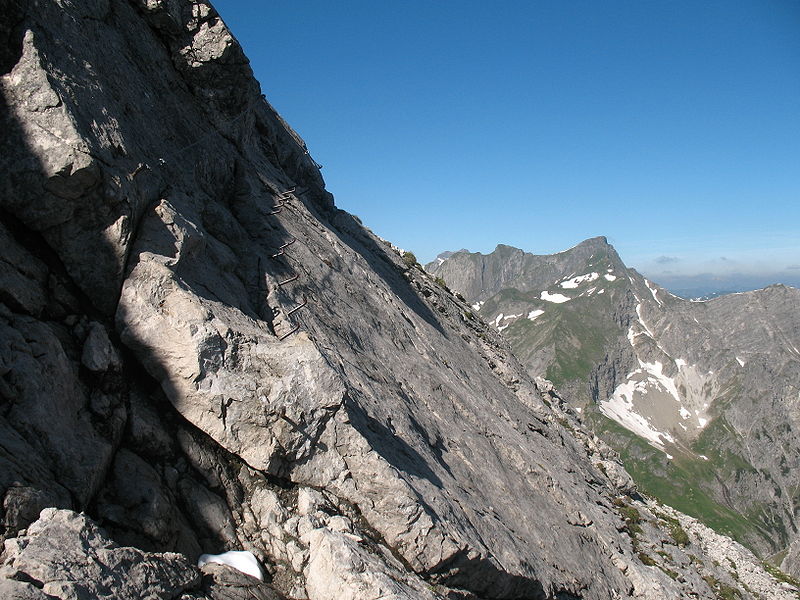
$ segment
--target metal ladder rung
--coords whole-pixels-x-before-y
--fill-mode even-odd
[[[299,322],[292,330],[283,335],[278,338],[280,342],[281,341],[285,339],[300,329],[300,327]]]
[[[298,310],[306,306],[308,303],[306,296],[304,294],[302,303],[297,306],[294,308],[286,312],[287,317],[288,316],[292,314]]]
[[[299,274],[295,274],[294,276],[286,280],[281,282],[277,282],[277,285],[280,287],[291,282],[296,280],[299,278]]]

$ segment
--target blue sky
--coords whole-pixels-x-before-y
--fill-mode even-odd
[[[627,263],[652,276],[704,273],[800,273],[800,4],[797,0],[617,2],[555,1],[457,2],[275,1],[267,3],[218,0],[214,4],[243,46],[268,99],[306,141],[340,207],[357,215],[375,232],[427,260],[444,250],[490,251],[500,242],[536,253],[557,252],[595,235],[606,235]]]

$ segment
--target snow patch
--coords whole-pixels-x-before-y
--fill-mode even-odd
[[[708,422],[708,420],[704,418],[700,417],[698,417],[698,421],[699,423],[698,428],[701,429],[705,427]]]
[[[675,457],[669,454],[670,453],[665,453],[668,460],[673,460],[674,458]]]
[[[651,339],[655,340],[655,337],[643,320],[641,309],[641,302],[639,302],[636,308],[636,312],[639,322],[644,330],[644,331]]]
[[[654,287],[651,286],[651,282],[645,278],[644,280],[646,285],[648,289],[659,306],[663,306],[663,302],[658,298],[657,293],[658,290]]]
[[[676,386],[674,380],[663,373],[663,366],[661,362],[657,361],[650,363],[645,363],[640,360],[640,366],[651,376],[651,380],[653,380],[671,395],[680,405],[681,399]]]
[[[609,273],[604,274],[604,278],[608,281],[611,282],[616,280],[618,278],[617,277],[609,272]]]
[[[594,281],[599,278],[599,274],[595,272],[591,273],[574,277],[561,282],[560,286],[565,289],[573,289],[578,287],[581,283]]]
[[[682,405],[679,411],[681,417],[685,420],[691,418],[692,415],[690,411],[685,408]]]
[[[704,460],[707,461],[710,459],[705,455],[700,454],[699,457]]]
[[[263,575],[259,563],[253,554],[248,551],[229,551],[218,555],[206,554],[201,555],[198,560],[197,566],[201,567],[206,564],[211,563],[226,565],[257,579],[263,581]]]
[[[556,303],[563,303],[569,301],[571,298],[558,293],[552,294],[547,291],[541,291],[540,299],[551,302]]]
[[[675,359],[675,363],[677,368],[680,369],[685,366],[686,366],[687,362],[685,360],[681,359]]]
[[[509,321],[516,319],[523,316],[523,314],[515,315],[514,314],[504,315],[501,313],[495,321],[495,325],[500,333],[505,329],[510,326],[510,322],[500,326],[499,325],[500,320]]]
[[[483,305],[484,305],[485,301],[480,301],[472,305],[473,310],[478,311],[480,310]]]
[[[645,381],[628,381],[619,385],[610,399],[599,404],[601,413],[648,441],[652,445],[660,450],[664,451],[663,441],[674,442],[674,438],[668,433],[659,431],[643,416],[635,411],[633,403],[634,392],[640,392],[645,389],[649,382]]]
[[[598,293],[598,295],[605,293],[605,289],[601,289]]]
[[[737,362],[739,363],[741,367],[744,367],[745,365],[745,361],[742,359],[738,357],[736,357]]]
[[[530,311],[527,316],[527,320],[528,319],[532,321],[543,314],[544,314],[545,311],[540,309],[537,309]]]

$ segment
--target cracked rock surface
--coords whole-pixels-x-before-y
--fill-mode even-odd
[[[643,562],[620,506],[638,502],[636,492],[613,452],[585,429],[554,389],[530,379],[498,334],[470,315],[467,306],[346,213],[338,210],[302,140],[264,100],[239,46],[209,3],[187,0],[98,0],[76,3],[53,0],[0,0],[7,21],[0,30],[3,139],[0,208],[4,253],[0,265],[0,486],[3,501],[4,585],[22,598],[71,597],[124,573],[145,573],[141,589],[101,593],[190,598],[402,599],[618,598],[716,597],[691,561],[675,565],[678,578]],[[263,585],[220,565],[192,566],[199,554],[248,549],[260,561],[267,576]],[[33,552],[43,531],[60,523],[71,528],[63,543],[69,577],[48,570],[48,557]],[[646,540],[664,535],[656,518],[640,535]],[[108,555],[81,571],[71,564]]]

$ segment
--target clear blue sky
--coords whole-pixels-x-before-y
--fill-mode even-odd
[[[489,252],[500,242],[536,253],[557,252],[594,235],[606,235],[628,264],[650,274],[740,271],[770,271],[800,274],[800,0],[660,1],[426,1],[392,2],[319,0],[258,2],[217,0],[214,4],[242,44],[268,99],[306,141],[340,207],[357,215],[378,234],[428,260],[444,249]]]

